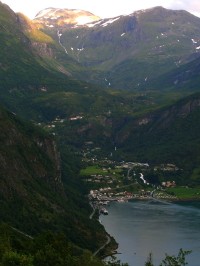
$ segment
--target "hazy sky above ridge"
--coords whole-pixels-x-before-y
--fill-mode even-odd
[[[186,10],[200,17],[200,0],[142,0],[138,1],[134,0],[72,0],[40,0],[42,1],[34,0],[36,1],[28,0],[0,0],[4,3],[10,6],[10,8],[16,12],[20,12],[33,19],[37,13],[43,9],[51,7],[59,8],[80,9],[84,10],[89,11],[103,18],[108,18],[116,16],[121,15],[129,14],[137,10],[149,8],[157,6],[162,6],[169,9]]]

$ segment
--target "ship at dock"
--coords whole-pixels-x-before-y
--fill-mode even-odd
[[[100,209],[100,214],[108,215],[108,213],[107,209],[103,208]]]

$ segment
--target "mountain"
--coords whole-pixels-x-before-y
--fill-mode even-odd
[[[170,71],[156,79],[151,80],[146,82],[145,87],[152,88],[155,90],[163,91],[172,91],[175,87],[177,91],[182,91],[182,93],[193,91],[193,92],[198,91],[199,91],[200,73],[200,57],[198,57],[190,62],[183,65],[179,67],[175,70]]]
[[[99,20],[101,18],[87,11],[74,9],[62,9],[52,8],[48,8],[41,11],[36,15],[34,19],[36,23],[45,25],[45,27],[51,27],[49,28],[60,27],[72,27],[72,28],[87,24],[88,23],[92,23]]]
[[[200,180],[199,171],[199,145],[200,141],[199,137],[200,105],[200,93],[195,93],[171,104],[166,104],[166,106],[155,109],[150,107],[152,103],[148,97],[144,94],[130,99],[132,102],[132,113],[129,112],[123,113],[119,109],[117,113],[112,113],[112,106],[109,112],[97,116],[91,115],[86,117],[84,116],[80,119],[68,121],[58,124],[53,130],[60,138],[63,145],[68,143],[77,149],[78,151],[87,149],[87,143],[91,143],[90,147],[91,151],[97,147],[101,149],[97,156],[103,156],[108,158],[112,152],[112,160],[121,161],[126,161],[147,162],[151,165],[174,164],[181,170],[174,178],[178,184],[191,185],[199,185]],[[142,107],[135,114],[133,110],[138,105]],[[125,101],[121,99],[122,107],[126,105]],[[131,105],[126,107],[131,111]],[[115,146],[117,149],[115,152]]]
[[[16,14],[7,6],[0,3],[1,45],[0,56],[1,60],[0,75],[0,104],[13,112],[9,112],[1,108],[0,113],[1,133],[0,140],[0,182],[1,220],[22,231],[33,236],[45,230],[65,233],[67,240],[83,249],[96,250],[106,239],[105,231],[98,221],[89,219],[91,209],[85,196],[87,190],[78,177],[80,166],[80,158],[70,151],[67,145],[65,147],[58,141],[59,137],[55,137],[26,121],[34,120],[34,123],[52,121],[60,115],[70,117],[76,108],[77,100],[81,103],[80,110],[84,109],[85,99],[91,102],[88,96],[84,96],[86,89],[95,96],[97,89],[87,83],[76,80],[56,61],[55,54],[64,53],[51,37],[38,30],[28,19],[21,14]],[[69,60],[66,64],[76,67],[72,59],[66,55]],[[24,122],[17,116],[23,116]],[[68,106],[69,102],[73,107]]]
[[[144,87],[147,80],[152,80],[170,71],[175,70],[182,65],[193,60],[199,56],[200,38],[200,34],[199,25],[200,19],[185,11],[177,11],[165,9],[161,7],[157,7],[149,9],[138,11],[126,16],[120,16],[109,19],[100,19],[93,22],[82,24],[71,24],[67,22],[68,15],[59,17],[59,23],[52,24],[52,27],[49,27],[51,21],[58,21],[53,16],[52,11],[47,17],[45,10],[40,12],[39,19],[40,27],[62,46],[72,58],[86,67],[85,73],[90,76],[90,81],[109,87],[124,89],[139,89]],[[38,26],[38,16],[35,21]]]
[[[86,190],[78,179],[79,161],[67,150],[67,156],[60,154],[55,140],[45,132],[29,123],[21,121],[16,115],[8,112],[1,108],[0,111],[0,123],[1,127],[0,140],[0,193],[1,211],[0,213],[1,221],[30,235],[34,236],[41,232],[48,230],[65,233],[67,240],[84,249],[95,250],[105,239],[105,233],[102,226],[96,220],[89,220],[90,208],[85,197]]]
[[[125,156],[130,159],[146,162],[146,161],[152,164],[163,163],[167,163],[176,164],[183,171],[177,175],[176,178],[182,177],[180,179],[184,183],[199,184],[200,180],[199,171],[199,156],[200,140],[199,136],[200,106],[200,94],[196,93],[178,101],[174,104],[146,114],[136,118],[129,119],[124,126],[120,128],[116,131],[115,140],[116,146],[122,149]]]
[[[34,39],[33,33],[35,33],[35,38],[37,35],[40,45],[43,39],[47,46],[54,43],[53,42],[52,38],[39,31],[34,31],[33,28],[29,27],[28,23],[25,23],[26,19],[23,16],[15,14],[9,7],[1,3],[0,6],[0,12],[1,16],[0,18],[2,27],[1,28],[1,67],[0,71],[1,79],[1,86],[6,87],[10,89],[15,86],[22,86],[19,81],[23,78],[24,87],[30,85],[31,85],[31,81],[36,83],[36,76],[40,77],[46,74],[47,70],[41,65],[45,63],[44,62],[41,57],[37,56],[33,49],[31,40],[27,36],[28,34]],[[23,17],[23,24],[21,22]]]
[[[121,145],[122,150],[126,150],[127,145],[134,142],[135,135],[130,135],[131,129],[131,121],[165,105],[166,106],[174,102],[183,95],[183,89],[179,90],[176,94],[171,91],[159,92],[138,91],[134,93],[121,91],[105,90],[97,86],[75,79],[75,72],[81,69],[78,62],[74,65],[75,59],[71,59],[71,55],[66,53],[54,37],[53,33],[63,30],[63,34],[74,34],[78,31],[95,34],[100,30],[100,36],[116,36],[116,30],[122,31],[121,25],[126,26],[127,34],[140,45],[147,43],[143,40],[158,40],[167,42],[173,38],[178,38],[175,34],[188,40],[186,49],[185,43],[181,42],[181,48],[178,55],[176,49],[169,54],[179,56],[184,54],[185,61],[191,61],[182,66],[176,67],[177,75],[181,69],[188,69],[191,65],[191,74],[196,72],[199,58],[195,59],[198,55],[198,38],[193,36],[198,36],[197,24],[199,19],[184,11],[177,11],[167,10],[160,7],[134,13],[129,16],[122,16],[112,19],[100,20],[82,25],[68,24],[65,29],[61,21],[53,27],[43,26],[43,31],[39,30],[38,26],[29,21],[22,14],[16,14],[5,5],[1,5],[2,20],[5,24],[2,30],[2,42],[5,46],[0,55],[5,59],[6,54],[8,68],[2,68],[1,77],[1,103],[24,118],[33,120],[40,123],[58,138],[61,149],[70,145],[78,149],[88,141],[93,141],[96,145],[100,145],[107,150],[112,149],[114,144]],[[83,15],[94,16],[87,12],[71,10],[59,10],[49,9],[37,14],[41,21],[44,15],[50,20],[56,11],[57,18],[62,20],[67,19],[79,17]],[[50,64],[60,58],[58,53],[72,68],[76,68],[72,76],[57,70]],[[6,28],[10,29],[9,36],[10,48],[9,52],[5,49],[8,32]],[[166,76],[170,74],[175,77],[175,70],[170,72],[171,66],[166,65]],[[145,66],[153,62],[148,57],[143,57]],[[72,117],[79,118],[75,123],[71,122]],[[193,76],[188,77],[188,87],[192,80]],[[146,51],[138,51],[138,55],[144,55]],[[145,69],[141,65],[137,65],[141,72]],[[98,45],[101,38],[94,38]],[[160,82],[154,75],[153,82]],[[163,34],[164,30],[168,32],[164,39]],[[119,43],[113,39],[113,44],[119,45]],[[118,76],[123,78],[121,70]],[[163,60],[169,57],[166,53]],[[43,49],[51,52],[43,53]],[[198,89],[194,88],[186,94]],[[112,35],[107,33],[112,29]],[[159,60],[154,62],[159,65]],[[148,78],[146,83],[150,84]],[[98,72],[94,71],[93,76]],[[151,30],[147,30],[147,25]],[[157,54],[157,49],[153,52]],[[155,85],[151,85],[153,90]],[[126,35],[120,36],[120,39]],[[58,64],[62,65],[60,60]]]
[[[21,227],[23,224],[31,221],[31,217],[30,213],[34,213],[39,209],[40,204],[44,206],[49,204],[49,212],[53,205],[49,197],[48,200],[47,192],[64,194],[64,190],[61,178],[61,165],[59,152],[57,150],[55,141],[49,136],[37,128],[34,127],[19,120],[14,113],[9,113],[2,109],[0,109],[1,125],[1,137],[0,162],[1,201],[2,205],[1,220],[9,222],[8,221],[12,220],[13,224]],[[38,186],[44,187],[44,190],[37,190]],[[20,202],[24,199],[23,209]],[[41,216],[41,220],[45,223],[45,219]],[[34,199],[34,205],[30,202]],[[8,209],[12,207],[12,211]],[[13,214],[15,218],[13,222]],[[32,230],[37,230],[36,228]]]
[[[73,70],[80,67],[81,72],[81,66],[68,56],[60,45],[48,35],[37,29],[37,26],[32,23],[29,19],[22,14],[15,14],[7,5],[0,3],[0,21],[2,26],[1,29],[1,62],[0,75],[2,76],[0,85],[9,89],[13,89],[14,85],[22,88],[27,87],[37,90],[38,88],[46,83],[50,83],[57,79],[61,79],[69,81],[73,79],[71,72]],[[56,59],[63,55],[65,56],[65,67]],[[23,80],[23,82],[19,81]]]
[[[15,14],[7,5],[0,3],[1,44],[0,45],[1,50],[0,55],[0,88],[1,92],[0,96],[1,104],[3,104],[10,110],[24,115],[25,114],[24,110],[27,109],[26,118],[29,119],[40,116],[37,109],[33,112],[34,106],[33,102],[39,97],[42,97],[46,94],[55,93],[59,91],[66,91],[73,90],[82,91],[82,88],[86,87],[91,87],[88,83],[77,81],[71,74],[71,69],[79,68],[78,64],[69,57],[52,38],[36,28],[36,26],[22,14]],[[58,59],[61,53],[65,55],[65,67],[56,60]],[[29,108],[31,112],[27,112]]]
[[[170,90],[179,89],[181,84],[176,77],[181,69],[187,73],[188,81],[187,80],[189,90],[196,91],[196,86],[190,87],[191,77],[194,83],[194,76],[188,75],[187,68],[187,63],[195,66],[190,70],[192,74],[199,56],[199,31],[198,27],[199,19],[184,11],[172,11],[160,7],[136,12],[127,16],[121,16],[110,19],[101,19],[88,12],[80,10],[56,9],[49,8],[38,13],[37,18],[32,22],[21,14],[16,14],[5,5],[1,3],[2,21],[2,40],[1,66],[0,73],[1,79],[0,84],[2,88],[1,100],[9,109],[8,99],[13,98],[15,102],[19,99],[21,106],[22,94],[35,94],[57,87],[58,92],[67,86],[75,88],[88,87],[88,84],[80,83],[80,79],[99,84],[104,87],[128,88],[135,91],[151,90],[163,88]],[[94,22],[87,23],[77,24],[78,19],[85,17]],[[49,27],[45,24],[54,21],[53,27]],[[59,80],[59,88],[55,84],[55,80]],[[169,79],[174,76],[173,80],[169,85]],[[83,43],[87,46],[87,50],[83,47]],[[54,12],[58,18],[53,17]],[[163,78],[166,84],[162,83]]]
[[[199,19],[184,11],[172,11],[160,7],[136,12],[127,16],[121,16],[110,19],[101,19],[86,11],[47,9],[38,13],[34,23],[21,14],[16,14],[6,5],[0,3],[0,31],[1,35],[0,52],[0,103],[12,112],[0,109],[1,126],[0,141],[0,182],[1,220],[16,228],[34,236],[45,230],[64,233],[67,240],[82,249],[97,250],[106,240],[105,231],[98,221],[89,219],[91,211],[86,195],[88,190],[79,178],[79,172],[82,166],[81,156],[89,143],[104,158],[112,153],[115,160],[146,161],[152,164],[172,163],[179,167],[177,179],[180,184],[198,186],[200,180],[199,171],[199,141],[200,97],[199,93],[179,99],[184,96],[198,90],[199,70],[199,45],[200,40]],[[124,90],[112,90],[111,86]],[[26,121],[32,120],[37,127]],[[19,119],[19,114],[25,121]]]

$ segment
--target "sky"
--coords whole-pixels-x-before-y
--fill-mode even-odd
[[[157,6],[162,6],[169,9],[182,10],[186,10],[195,15],[200,17],[200,0],[137,0],[0,0],[4,3],[8,5],[12,10],[16,12],[20,12],[27,16],[32,20],[38,12],[46,8],[52,7],[59,8],[80,9],[92,12],[94,14],[103,18],[109,18],[114,17],[120,15],[124,15],[132,13],[137,10],[149,8]]]

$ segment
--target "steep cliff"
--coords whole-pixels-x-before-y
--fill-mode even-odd
[[[96,220],[89,220],[90,208],[83,192],[85,192],[84,187],[81,182],[77,177],[78,168],[75,156],[71,156],[69,151],[65,148],[62,154],[59,153],[55,140],[45,132],[29,123],[21,121],[14,113],[8,112],[1,108],[0,113],[0,201],[1,208],[0,215],[0,220],[32,236],[45,230],[59,231],[65,233],[68,240],[81,247],[93,250],[97,249],[105,239],[105,232],[102,226]]]
[[[24,222],[28,218],[24,212],[24,208],[29,212],[37,216],[40,211],[40,204],[43,204],[52,208],[54,204],[47,196],[49,192],[54,193],[61,193],[64,197],[64,191],[63,184],[61,180],[61,175],[60,156],[53,139],[36,128],[31,125],[22,122],[14,115],[16,114],[9,113],[2,109],[0,109],[0,125],[1,129],[0,136],[0,197],[4,208],[4,212],[1,212],[1,219],[6,221],[6,215],[10,216],[9,219],[13,222],[12,216],[8,214],[10,207],[16,215],[14,224],[19,224],[19,220],[24,219]],[[38,192],[37,187],[41,189]],[[23,202],[22,206],[19,202]]]

